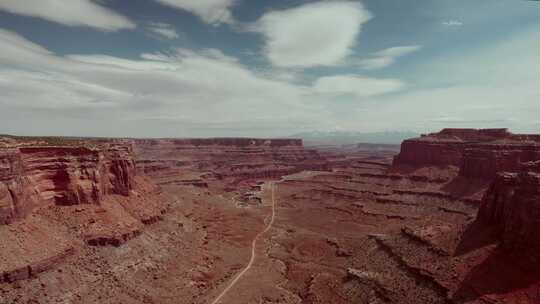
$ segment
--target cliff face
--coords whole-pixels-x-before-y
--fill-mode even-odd
[[[70,205],[86,203],[98,203],[101,201],[105,191],[105,185],[104,178],[106,177],[104,163],[104,157],[101,151],[91,149],[83,147],[26,147],[19,149],[20,154],[23,161],[24,173],[35,187],[44,203],[52,203],[60,205]]]
[[[506,249],[516,251],[528,251],[532,250],[537,252],[540,247],[540,231],[538,228],[540,225],[540,161],[528,163],[523,165],[521,171],[517,173],[499,173],[491,185],[485,196],[476,220],[484,225],[494,227],[496,230],[502,245]]]
[[[524,142],[521,144],[517,143],[511,144],[470,144],[464,152],[463,161],[460,172],[460,176],[479,179],[491,179],[495,178],[496,173],[505,171],[510,172],[515,172],[520,168],[520,164],[540,159],[540,146]]]
[[[540,159],[540,143],[539,136],[535,135],[512,134],[505,129],[444,129],[440,132],[424,135],[419,138],[407,140],[403,142],[400,153],[394,159],[394,167],[405,166],[420,167],[437,166],[441,167],[448,166],[454,166],[459,167],[459,175],[465,178],[489,180],[493,179],[497,172],[518,170],[521,163],[538,160]]]
[[[176,170],[181,167],[198,172],[209,172],[219,179],[233,178],[238,179],[276,178],[304,170],[328,170],[328,165],[325,159],[315,151],[305,149],[300,139],[265,139],[243,138],[212,138],[208,139],[162,139],[146,140],[142,139],[133,141],[137,155],[142,159],[137,164],[139,168],[146,173],[161,176],[169,174],[174,175]]]
[[[31,186],[29,179],[24,174],[24,170],[21,156],[18,150],[12,149],[4,149],[0,151],[0,225],[6,224],[13,221],[15,218],[22,217],[28,214],[34,207],[38,205],[38,193],[35,188]]]
[[[108,192],[127,196],[131,190],[133,190],[135,186],[135,182],[134,178],[137,174],[136,165],[132,147],[128,145],[116,145],[109,148],[105,153],[105,166],[108,176],[105,183],[109,186]]]
[[[425,166],[459,166],[462,162],[464,146],[463,142],[459,141],[446,141],[442,142],[433,140],[423,139],[411,139],[403,142],[401,146],[401,151],[394,159],[394,165]]]
[[[39,147],[31,146],[16,148],[4,149],[0,153],[0,223],[6,224],[16,218],[22,218],[32,211],[35,207],[51,204],[61,205],[98,204],[109,194],[117,194],[127,196],[134,187],[134,178],[136,174],[135,162],[131,148],[127,146],[112,145],[104,149],[94,149],[76,146],[54,147],[45,146]]]
[[[70,145],[56,146],[41,142],[15,139],[0,148],[0,283],[26,279],[53,267],[75,252],[74,247],[82,243],[74,239],[82,239],[86,244],[94,246],[119,245],[140,234],[144,226],[160,220],[165,210],[164,200],[158,187],[137,172],[135,158],[131,146],[109,142],[96,142],[89,139],[87,143],[59,138],[58,141],[67,141]]]

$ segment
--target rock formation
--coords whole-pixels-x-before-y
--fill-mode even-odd
[[[166,171],[173,175],[178,168],[184,168],[183,173],[192,169],[198,172],[206,172],[218,179],[233,179],[237,182],[251,179],[278,178],[282,176],[305,170],[328,170],[328,165],[325,159],[314,150],[305,149],[300,139],[267,139],[245,138],[210,138],[206,139],[142,139],[133,141],[136,152],[141,158],[137,164],[140,169],[146,173],[152,175],[158,174],[163,176]],[[181,179],[175,183],[184,183]],[[187,178],[188,181],[194,178]]]
[[[402,144],[400,153],[394,158],[394,165],[427,166],[460,166],[462,162],[464,147],[464,143],[460,140],[450,139],[444,140],[440,140],[431,136],[427,136],[416,139],[405,140]]]
[[[90,140],[84,145],[74,142],[60,146],[45,142],[14,139],[0,147],[0,263],[0,282],[24,279],[51,268],[73,252],[74,244],[80,239],[89,245],[110,245],[117,246],[140,234],[144,224],[150,224],[161,218],[165,208],[162,197],[157,186],[143,176],[137,173],[133,151],[131,145],[108,142],[97,143]]]
[[[540,303],[540,266],[535,266],[540,246],[540,236],[537,232],[540,173],[540,162],[537,148],[540,138],[534,135],[514,135],[503,129],[446,129],[440,132],[405,141],[392,166],[393,151],[376,147],[325,147],[314,150],[305,149],[300,140],[278,139],[78,139],[0,140],[0,207],[3,223],[0,227],[0,302],[13,303],[96,303],[100,302],[131,303],[210,303],[249,262],[254,238],[258,238],[256,259],[246,276],[228,293],[224,302],[237,303],[497,303]],[[273,215],[275,225],[260,236]],[[146,179],[145,172],[161,187]],[[410,167],[401,172],[396,167]],[[266,181],[281,178],[279,182]]]
[[[512,173],[504,172],[498,174],[484,197],[481,208],[478,213],[477,220],[480,223],[487,226],[494,227],[503,247],[513,251],[532,251],[538,253],[540,245],[540,161],[523,164],[519,173]]]
[[[403,142],[400,153],[394,159],[394,167],[427,167],[432,166],[437,167],[454,166],[459,168],[459,176],[466,178],[492,180],[497,172],[506,171],[516,171],[523,162],[540,160],[540,137],[536,135],[512,134],[506,129],[444,129],[439,132],[421,136],[420,138],[410,139]]]
[[[38,205],[39,195],[35,188],[31,184],[30,180],[24,173],[24,169],[20,151],[17,149],[0,149],[0,225],[10,223],[16,218],[25,217],[32,209]]]
[[[134,186],[134,178],[136,174],[135,162],[131,147],[118,145],[111,145],[104,149],[75,146],[34,146],[6,149],[0,152],[1,169],[0,174],[0,190],[1,206],[0,218],[5,223],[11,219],[23,217],[35,207],[52,203],[58,205],[99,204],[105,195],[116,194],[127,196]]]
[[[496,143],[472,144],[468,145],[464,152],[463,163],[461,164],[460,175],[468,178],[485,179],[493,179],[498,172],[509,171],[507,172],[517,171],[520,167],[521,163],[538,160],[540,159],[540,144],[535,142],[527,142],[516,141],[505,143]]]

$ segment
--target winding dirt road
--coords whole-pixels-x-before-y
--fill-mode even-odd
[[[221,300],[227,293],[231,289],[235,286],[235,285],[250,269],[256,258],[256,245],[259,238],[268,231],[270,230],[274,222],[275,216],[275,197],[274,193],[275,189],[275,182],[270,182],[271,190],[272,212],[270,221],[264,230],[259,233],[255,237],[252,242],[251,249],[251,257],[249,262],[243,270],[237,274],[237,275],[229,284],[210,304],[218,304]]]

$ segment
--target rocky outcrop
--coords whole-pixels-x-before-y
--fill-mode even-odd
[[[55,204],[60,205],[99,204],[105,195],[116,194],[127,196],[134,187],[134,177],[136,173],[135,162],[131,147],[123,145],[111,145],[101,149],[78,146],[28,146],[17,148],[3,149],[0,154],[0,223],[6,223],[17,217],[23,217],[36,207],[40,205]]]
[[[522,143],[494,144],[472,144],[468,145],[464,152],[462,164],[460,170],[460,176],[477,179],[493,179],[497,173],[505,171],[510,172],[518,170],[520,164],[531,161],[540,160],[540,145],[524,142]]]
[[[91,246],[118,246],[141,234],[143,227],[161,219],[166,207],[162,196],[158,187],[145,177],[137,173],[135,158],[132,147],[128,144],[118,144],[111,141],[91,141],[61,139],[55,140],[66,143],[62,146],[55,146],[46,141],[37,141],[15,138],[0,147],[0,283],[25,279],[52,268],[74,252],[76,244],[86,243]]]
[[[444,129],[440,132],[424,135],[420,138],[410,139],[403,142],[400,153],[394,158],[393,164],[394,168],[406,166],[417,168],[435,166],[441,167],[454,166],[459,168],[459,175],[464,178],[490,180],[494,178],[497,172],[518,170],[521,163],[538,160],[540,159],[540,135],[512,134],[506,129]]]
[[[106,191],[106,186],[105,179],[107,176],[106,169],[104,165],[104,156],[101,151],[83,147],[45,147],[25,147],[19,149],[24,167],[24,174],[31,182],[37,190],[44,204],[51,203],[61,205],[71,205],[87,203],[99,203]]]
[[[177,174],[178,168],[188,168],[198,172],[209,172],[216,178],[221,180],[229,178],[237,180],[266,179],[271,179],[306,170],[329,170],[328,162],[317,151],[305,149],[300,139],[267,139],[245,138],[211,138],[207,139],[139,139],[133,140],[136,152],[142,158],[137,164],[138,168],[147,174],[160,176]]]
[[[133,177],[137,175],[136,167],[136,163],[131,145],[111,145],[105,152],[105,165],[108,176],[106,181],[109,186],[108,192],[116,194],[120,194],[125,196],[129,195],[130,191],[134,189],[135,182]]]
[[[8,224],[17,219],[23,219],[35,209],[45,206],[66,206],[86,204],[101,206],[107,200],[116,202],[108,205],[119,205],[123,209],[112,212],[120,215],[110,221],[120,221],[124,216],[133,217],[142,222],[151,222],[160,217],[163,208],[159,206],[160,200],[153,196],[159,195],[159,188],[146,178],[138,174],[132,147],[127,144],[116,144],[107,142],[99,145],[90,145],[42,146],[24,145],[0,150],[0,224]],[[110,208],[101,213],[105,213],[114,210]],[[149,196],[155,198],[153,203]],[[109,198],[116,195],[120,198]]]
[[[523,165],[521,171],[517,173],[499,173],[496,177],[483,199],[482,205],[478,213],[477,222],[495,229],[503,247],[513,251],[531,251],[538,252],[540,246],[540,161],[528,163]]]
[[[457,139],[469,142],[494,141],[493,140],[508,138],[514,135],[505,128],[483,129],[459,128],[445,128],[439,132],[430,134],[427,136],[433,136],[438,138]]]
[[[463,153],[465,146],[464,142],[457,140],[446,140],[444,141],[434,140],[430,137],[405,140],[402,144],[400,153],[394,158],[394,166],[405,165],[418,167],[425,166],[460,166],[462,162]]]
[[[31,210],[37,206],[39,197],[37,191],[32,185],[27,176],[25,176],[21,155],[17,149],[0,149],[0,225],[12,222],[14,219],[26,216]]]

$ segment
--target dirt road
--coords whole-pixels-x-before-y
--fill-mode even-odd
[[[251,249],[251,256],[250,260],[244,269],[240,272],[237,275],[229,284],[210,304],[218,304],[221,300],[235,285],[250,269],[254,262],[256,258],[256,247],[258,239],[264,234],[271,229],[274,222],[275,216],[275,188],[276,186],[274,182],[270,182],[271,190],[272,212],[270,221],[263,231],[256,235],[252,242]]]

